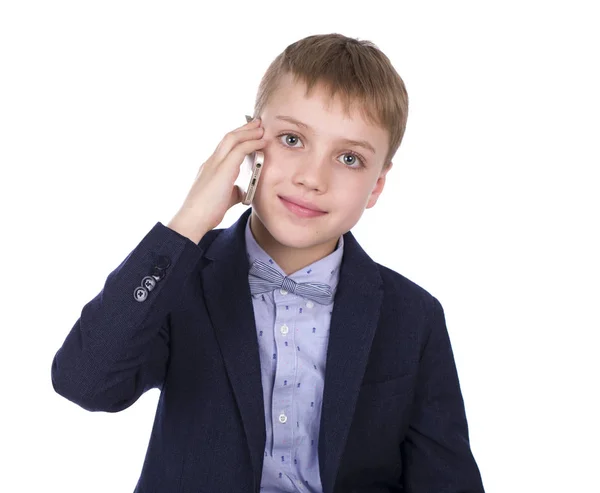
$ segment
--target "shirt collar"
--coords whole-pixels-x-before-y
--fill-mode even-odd
[[[297,282],[322,282],[330,285],[334,294],[339,278],[339,272],[344,249],[344,240],[343,235],[340,235],[335,250],[325,257],[316,261],[309,265],[287,276]],[[249,265],[251,266],[255,260],[260,260],[278,270],[285,277],[285,273],[257,242],[250,227],[250,215],[248,217],[245,228],[245,237],[246,249]]]

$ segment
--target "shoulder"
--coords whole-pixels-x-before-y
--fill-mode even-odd
[[[414,309],[428,313],[442,308],[440,303],[436,297],[429,291],[409,278],[396,271],[374,261],[382,279],[382,287],[384,295],[384,303],[390,303],[394,306]]]

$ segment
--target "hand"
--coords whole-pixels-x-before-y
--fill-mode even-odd
[[[201,166],[193,184],[183,204],[168,226],[196,242],[208,231],[212,230],[220,224],[226,212],[234,205],[242,201],[244,192],[240,187],[234,184],[239,175],[241,166],[245,156],[264,147],[265,141],[262,137],[264,133],[260,119],[256,119],[244,125],[227,133],[219,144],[214,152]]]

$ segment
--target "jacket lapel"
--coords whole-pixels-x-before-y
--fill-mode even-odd
[[[321,479],[325,493],[333,491],[334,482],[346,441],[356,402],[377,325],[382,296],[381,279],[376,265],[364,251],[349,231],[344,236],[344,252],[332,313],[325,372],[325,380],[318,449]],[[206,249],[205,256],[212,261],[201,272],[207,309],[214,326],[227,371],[240,412],[247,439],[255,476],[260,481],[266,437],[260,359],[251,294],[247,277],[249,269],[244,234],[247,220],[253,210],[249,207],[232,226],[221,231]]]
[[[324,390],[319,437],[319,455],[321,478],[324,493],[332,492],[353,416],[358,395],[367,363],[374,335],[378,324],[380,309],[383,297],[382,281],[376,265],[360,246],[352,234],[349,232],[344,235],[344,253],[340,270],[340,277],[335,296],[331,320],[324,383]]]
[[[251,207],[230,227],[221,231],[205,252],[205,256],[213,261],[201,271],[202,280],[206,305],[209,316],[212,321],[228,375],[238,405],[247,439],[255,478],[259,483],[262,473],[263,456],[266,438],[264,405],[259,350],[250,287],[247,279],[249,268],[244,236],[246,221],[251,211]]]

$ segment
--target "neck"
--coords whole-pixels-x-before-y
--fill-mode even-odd
[[[277,264],[282,269],[286,276],[288,276],[309,265],[331,254],[336,248],[338,241],[337,239],[331,241],[323,244],[315,245],[309,248],[297,248],[289,247],[278,242],[269,232],[258,218],[251,214],[249,218],[250,224],[250,229],[256,241],[260,246]]]

